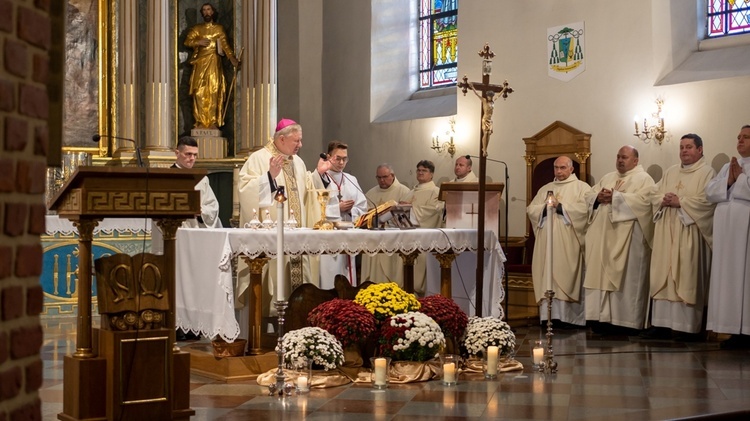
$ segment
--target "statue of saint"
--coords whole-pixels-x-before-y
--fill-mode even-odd
[[[213,5],[206,3],[201,6],[201,14],[205,23],[195,25],[189,29],[184,44],[194,50],[189,61],[193,68],[189,86],[189,93],[193,98],[193,113],[195,121],[195,128],[216,129],[224,125],[224,100],[227,87],[222,67],[221,56],[226,56],[235,67],[239,67],[239,62],[236,58],[231,47],[228,43],[225,31],[222,25],[216,24],[217,12]]]

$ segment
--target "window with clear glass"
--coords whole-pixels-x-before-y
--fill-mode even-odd
[[[707,0],[707,37],[711,38],[732,35],[741,34],[750,32],[750,0]]]
[[[457,81],[457,62],[458,58],[457,43],[457,28],[458,0],[419,0],[419,76],[420,80],[419,89],[426,89],[456,85]]]

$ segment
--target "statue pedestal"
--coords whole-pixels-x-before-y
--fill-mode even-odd
[[[221,131],[217,129],[199,129],[195,128],[191,130],[191,136],[195,138],[198,143],[198,156],[203,159],[221,159],[227,157],[227,140],[225,137],[221,137]]]

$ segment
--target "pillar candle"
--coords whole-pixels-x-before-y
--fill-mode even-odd
[[[387,378],[386,371],[387,373],[386,366],[386,358],[378,358],[374,360],[375,365],[374,370],[374,385],[386,385],[386,376]]]
[[[282,301],[286,300],[286,295],[284,289],[284,253],[283,236],[284,230],[283,225],[283,202],[279,201],[277,204],[277,256],[276,254],[277,262],[277,292],[276,301]]]
[[[308,380],[307,376],[298,376],[297,381],[297,385],[298,389],[303,390],[307,390],[308,388]]]
[[[487,349],[487,374],[492,375],[497,375],[498,353],[498,346],[489,346]]]
[[[443,366],[443,378],[445,382],[452,383],[456,382],[456,378],[455,363],[450,362],[452,363],[445,363]]]
[[[538,365],[542,362],[544,354],[544,349],[542,348],[534,348],[533,351],[533,363],[534,365]]]
[[[545,286],[547,291],[552,291],[552,252],[553,254],[552,246],[553,238],[552,234],[554,217],[555,213],[555,208],[552,203],[552,191],[548,191],[546,231],[546,252],[545,269],[546,267]]]

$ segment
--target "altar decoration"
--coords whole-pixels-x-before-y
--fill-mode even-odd
[[[284,351],[284,362],[287,364],[292,364],[301,358],[312,360],[314,367],[319,367],[325,371],[334,370],[341,366],[344,362],[344,352],[341,343],[330,333],[318,327],[306,327],[300,329],[294,330],[287,333],[283,336],[282,341]]]
[[[424,362],[435,358],[445,345],[445,338],[438,324],[431,317],[419,312],[410,312],[389,317],[381,326],[378,351],[380,355],[390,357],[395,361],[400,360],[407,361]]]
[[[314,308],[308,315],[307,319],[311,326],[318,327],[335,336],[344,348],[354,345],[363,345],[372,340],[374,335],[378,328],[376,318],[365,307],[351,300],[341,299],[336,298],[325,302]]]
[[[436,294],[428,297],[420,298],[419,301],[421,305],[420,312],[425,314],[433,319],[440,327],[444,335],[457,341],[461,339],[466,329],[469,319],[465,312],[451,299]]]
[[[514,359],[516,343],[515,335],[507,323],[497,318],[491,317],[480,317],[474,316],[469,319],[465,334],[461,340],[460,348],[462,355],[466,358],[463,371],[479,373],[485,372],[487,376],[488,348],[492,347],[492,358],[494,367],[501,372],[523,370],[523,365]],[[496,375],[496,370],[490,370],[490,375]]]
[[[378,321],[383,321],[392,316],[418,310],[421,305],[414,295],[406,292],[393,282],[386,283],[376,283],[358,292],[354,300],[357,303],[365,307],[369,312],[373,314]]]

